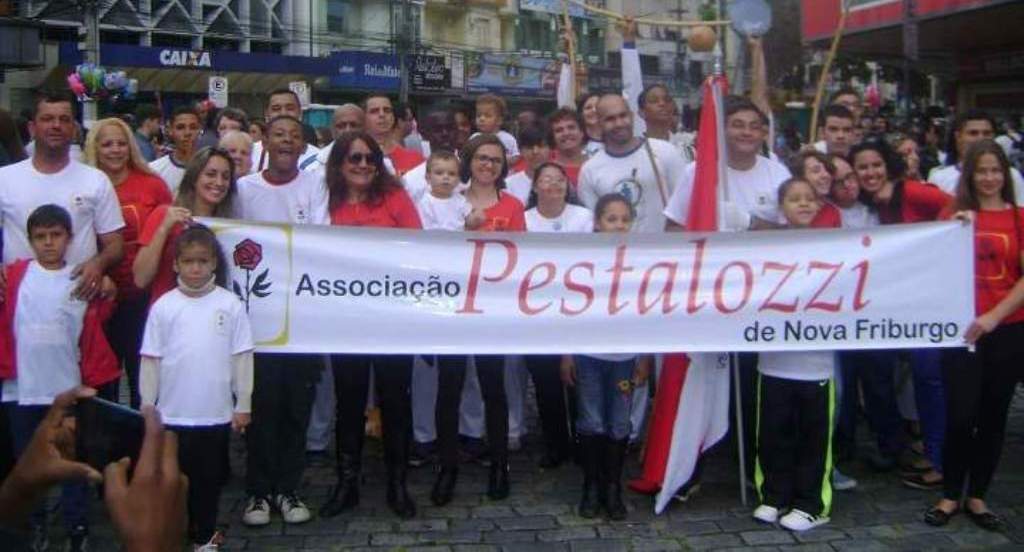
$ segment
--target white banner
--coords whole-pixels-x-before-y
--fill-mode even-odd
[[[866,230],[827,230],[700,234],[486,234],[264,224],[207,218],[218,235],[232,269],[228,284],[248,306],[259,350],[271,352],[431,353],[466,354],[742,351],[943,347],[959,346],[974,312],[972,227],[953,222],[890,226]]]

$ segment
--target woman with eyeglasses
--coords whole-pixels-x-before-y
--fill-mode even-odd
[[[439,462],[440,469],[431,493],[431,502],[437,506],[442,506],[452,501],[458,475],[459,450],[458,445],[459,410],[468,359],[472,359],[476,369],[484,405],[487,440],[491,461],[487,491],[487,496],[493,500],[505,499],[509,493],[508,441],[509,427],[508,399],[505,392],[504,375],[504,357],[500,355],[475,355],[471,357],[449,356],[438,359],[438,393],[436,405],[436,426]],[[460,154],[460,180],[470,185],[463,193],[473,210],[483,214],[483,223],[474,230],[480,231],[526,231],[523,204],[511,194],[505,191],[505,179],[508,173],[505,148],[496,135],[482,134],[469,140]]]
[[[336,441],[338,482],[320,511],[322,517],[333,517],[357,506],[360,499],[359,489],[362,451],[365,433],[365,413],[371,370],[374,376],[376,396],[381,410],[385,465],[387,469],[387,505],[400,518],[414,518],[417,509],[406,488],[406,474],[411,426],[411,408],[410,389],[413,361],[412,355],[364,355],[342,354],[331,356],[337,402]],[[421,229],[422,225],[416,207],[398,179],[385,168],[382,147],[366,132],[349,132],[338,138],[329,155],[325,170],[328,189],[331,223],[335,225],[387,228]]]
[[[130,127],[119,118],[107,118],[97,122],[88,136],[83,154],[86,163],[103,171],[113,184],[121,207],[125,225],[121,232],[124,240],[124,257],[111,271],[111,276],[118,288],[117,308],[107,324],[107,334],[113,349],[128,378],[131,406],[136,409],[140,406],[138,379],[140,358],[139,354],[149,298],[145,290],[133,285],[132,265],[139,250],[139,235],[148,218],[158,207],[171,203],[172,199],[167,187],[161,178],[151,171],[135,141]]]

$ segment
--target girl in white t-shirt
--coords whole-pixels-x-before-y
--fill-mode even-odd
[[[798,352],[761,352],[758,360],[757,443],[755,481],[761,504],[753,512],[754,519],[768,523],[779,523],[782,527],[796,531],[804,531],[828,522],[831,508],[832,434],[835,399],[834,381],[835,355],[834,351],[802,351]],[[780,209],[787,222],[786,228],[810,228],[821,207],[814,185],[803,179],[793,178],[784,182],[779,189]]]
[[[576,387],[578,410],[576,424],[584,478],[582,495],[578,510],[580,517],[594,518],[604,505],[611,520],[624,520],[627,513],[622,498],[622,470],[631,431],[630,417],[633,387],[645,383],[654,356],[631,353],[568,355],[563,358],[562,377],[564,384]],[[603,195],[596,203],[594,229],[598,232],[628,232],[635,218],[635,211],[628,199],[619,193]]]
[[[528,201],[528,209],[525,214],[527,232],[592,232],[594,227],[594,217],[590,210],[577,204],[570,185],[568,175],[562,166],[553,162],[547,162],[540,165],[534,173],[532,188]]]
[[[218,242],[212,231],[202,226],[194,226],[184,231],[176,240],[174,268],[178,276],[178,287],[164,294],[151,307],[143,336],[140,390],[143,404],[155,404],[167,426],[179,435],[179,465],[189,479],[189,535],[197,550],[219,540],[216,530],[219,497],[227,470],[227,451],[231,429],[243,434],[251,419],[253,339],[248,317],[240,300],[224,288],[227,266]]]

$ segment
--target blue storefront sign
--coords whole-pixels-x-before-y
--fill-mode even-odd
[[[336,65],[333,58],[322,58],[261,53],[245,53],[221,50],[194,50],[178,48],[150,47],[116,44],[102,44],[100,54],[102,65],[112,67],[135,67],[183,69],[218,72],[246,72],[286,74],[293,73],[317,76],[333,76],[336,72]],[[73,66],[83,62],[83,55],[76,42],[61,42],[59,53],[60,64]]]
[[[391,54],[371,52],[353,51],[339,51],[332,53],[330,59],[334,65],[334,72],[331,77],[330,82],[333,87],[379,90],[398,90],[400,86],[400,68],[397,56]]]

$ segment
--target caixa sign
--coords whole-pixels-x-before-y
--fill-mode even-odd
[[[164,49],[159,52],[159,61],[162,66],[185,67],[201,67],[208,68],[212,67],[212,58],[210,52],[184,50]]]

